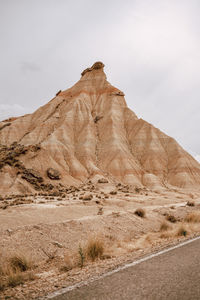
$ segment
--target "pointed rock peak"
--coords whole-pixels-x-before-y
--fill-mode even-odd
[[[95,70],[99,70],[104,68],[104,64],[102,62],[98,61],[99,62],[95,62],[92,66],[92,67],[86,69],[80,74],[83,76],[87,73],[92,71]]]

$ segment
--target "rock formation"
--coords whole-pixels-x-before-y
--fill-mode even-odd
[[[128,108],[124,98],[124,93],[109,83],[103,70],[104,64],[98,61],[90,68],[83,71],[81,79],[72,87],[64,91],[59,91],[52,100],[32,114],[0,122],[0,193],[24,192],[38,190],[51,190],[55,184],[63,186],[78,185],[89,180],[96,182],[100,179],[105,182],[121,182],[138,187],[144,186],[151,187],[168,187],[175,186],[183,188],[200,186],[200,164],[185,151],[181,147],[176,141],[142,119],[138,119],[134,112]]]

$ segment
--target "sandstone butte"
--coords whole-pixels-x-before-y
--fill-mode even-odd
[[[113,86],[108,82],[103,69],[105,64],[97,61],[92,67],[83,71],[81,79],[72,87],[64,91],[59,91],[53,99],[33,113],[16,118],[12,118],[0,122],[0,194],[33,192],[40,190],[47,191],[59,186],[80,185],[90,180],[95,183],[99,180],[103,182],[116,183],[120,182],[137,187],[145,186],[149,188],[172,188],[177,187],[198,189],[200,184],[200,164],[189,154],[172,138],[168,136],[144,120],[137,117],[127,106],[123,92]]]

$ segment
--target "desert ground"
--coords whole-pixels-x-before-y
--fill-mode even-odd
[[[59,289],[101,274],[126,262],[131,261],[148,253],[192,237],[200,233],[200,192],[180,189],[161,189],[135,188],[129,185],[104,183],[99,183],[95,185],[91,181],[79,187],[71,186],[63,193],[58,194],[52,193],[38,193],[32,195],[3,196],[0,203],[1,236],[0,243],[1,260],[0,265],[1,278],[0,285],[0,299],[41,299]],[[25,267],[20,265],[13,267],[14,258],[21,259]],[[91,254],[91,248],[96,246],[97,251]]]

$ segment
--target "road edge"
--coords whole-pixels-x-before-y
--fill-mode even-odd
[[[52,299],[57,296],[59,296],[80,287],[85,286],[95,281],[105,278],[118,272],[126,269],[139,264],[148,260],[174,250],[178,248],[182,247],[195,241],[200,239],[200,235],[196,237],[192,238],[180,243],[176,244],[176,245],[165,248],[164,249],[159,251],[145,256],[132,262],[123,264],[124,265],[119,266],[112,270],[104,273],[101,275],[96,276],[85,281],[82,281],[70,286],[57,290],[52,293],[41,298],[39,298],[39,300]]]

